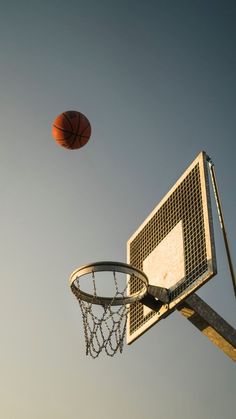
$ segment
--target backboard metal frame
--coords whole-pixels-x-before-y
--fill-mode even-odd
[[[179,278],[175,284],[168,282],[170,300],[168,304],[160,304],[158,311],[147,308],[140,303],[136,303],[130,309],[127,327],[127,343],[130,344],[161,319],[170,315],[180,303],[216,274],[216,262],[212,220],[207,162],[207,156],[205,152],[201,152],[176,183],[127,242],[127,257],[128,263],[145,272],[149,276],[146,270],[150,258],[155,260],[155,253],[158,246],[160,250],[156,257],[165,253],[165,242],[168,249],[181,229],[183,240],[183,247],[178,245],[179,259],[174,263],[182,266],[183,277]],[[129,287],[129,294],[136,292],[137,285],[134,278]],[[162,279],[162,287],[165,282],[165,274]],[[160,248],[164,242],[164,251]],[[163,276],[164,272],[158,273]],[[148,285],[159,285],[151,283]]]

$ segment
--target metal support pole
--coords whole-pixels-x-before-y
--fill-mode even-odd
[[[235,362],[236,360],[236,330],[228,323],[204,301],[195,293],[194,293],[179,304],[176,309],[216,346]],[[159,311],[163,303],[153,297],[149,294],[143,298],[142,303],[150,308],[155,312]]]
[[[233,265],[230,252],[229,245],[226,232],[224,220],[221,203],[220,202],[218,186],[217,185],[214,164],[209,156],[207,156],[212,183],[218,214],[221,228],[224,240],[229,267],[233,285],[235,297],[236,297],[236,280],[234,272]]]
[[[215,345],[234,361],[236,361],[236,330],[230,325],[217,313],[206,303],[196,294],[193,294],[187,298],[179,305],[178,304],[177,310],[186,318],[196,327]]]

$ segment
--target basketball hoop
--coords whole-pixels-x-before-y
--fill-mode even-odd
[[[133,304],[140,300],[147,294],[148,286],[148,278],[143,272],[127,264],[119,262],[97,262],[91,264],[85,265],[74,271],[70,277],[70,287],[77,299],[81,308],[86,346],[86,354],[96,358],[104,350],[108,356],[114,356],[116,352],[122,352],[126,329],[127,318],[129,311],[130,304]],[[112,276],[108,278],[113,287],[112,296],[101,296],[98,291],[99,283],[98,272],[112,272]],[[136,288],[132,294],[128,295],[129,280],[135,277],[136,281]],[[91,281],[86,282],[86,289],[90,286],[89,292],[86,292],[81,289],[81,278],[87,275]],[[128,276],[124,284],[120,278],[120,274]],[[95,277],[96,272],[97,278]]]

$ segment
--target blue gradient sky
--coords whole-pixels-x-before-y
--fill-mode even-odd
[[[201,150],[205,149],[215,162],[234,262],[236,255],[235,191],[236,121],[236,2],[203,0],[109,1],[17,1],[1,2],[0,23],[0,80],[1,86],[0,109],[1,139],[0,168],[1,214],[1,293],[0,316],[1,339],[0,352],[0,416],[5,419],[95,419],[145,418],[190,419],[234,419],[236,407],[235,392],[236,384],[235,365],[177,313],[163,321],[113,359],[103,356],[95,361],[85,356],[82,322],[78,305],[68,287],[68,276],[78,265],[97,260],[126,260],[126,241]],[[199,291],[199,295],[236,328],[235,301],[216,213],[214,208],[218,269],[218,276]],[[56,115],[67,109],[80,110],[91,120],[93,132],[90,142],[80,151],[71,152],[58,147],[51,137],[50,126]]]

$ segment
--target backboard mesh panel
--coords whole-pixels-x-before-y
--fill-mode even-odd
[[[130,244],[130,264],[141,270],[143,269],[143,262],[147,257],[170,232],[181,220],[183,227],[184,247],[185,277],[180,281],[176,285],[171,291],[171,300],[176,298],[188,287],[206,272],[208,269],[207,255],[202,196],[200,173],[199,163],[197,163],[190,172],[143,228],[133,240]],[[143,307],[141,303],[137,303],[130,307],[130,318],[129,331],[130,335],[134,332],[155,315],[155,311],[150,311],[145,317],[143,314]],[[139,290],[139,284],[134,278],[130,285],[130,292],[131,294]]]

